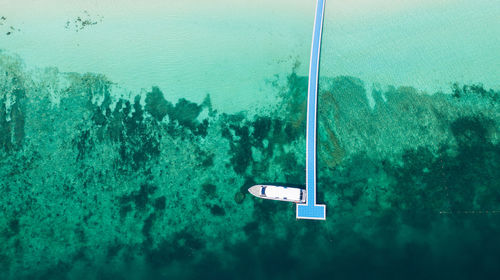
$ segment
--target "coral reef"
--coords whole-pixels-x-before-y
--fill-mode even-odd
[[[370,107],[364,82],[354,77],[343,76],[320,79],[318,138],[318,201],[328,205],[328,219],[321,223],[294,220],[294,204],[260,200],[247,195],[247,188],[257,183],[284,182],[303,186],[305,182],[305,99],[307,92],[307,78],[297,75],[293,69],[283,86],[275,85],[279,101],[271,110],[264,109],[251,116],[248,112],[229,114],[213,110],[209,94],[200,105],[185,99],[169,101],[168,90],[154,87],[146,93],[124,98],[114,83],[101,74],[62,73],[53,68],[26,71],[19,58],[0,53],[0,240],[0,279],[162,279],[167,278],[216,279],[301,279],[305,277],[431,279],[444,270],[453,279],[490,278],[498,274],[500,225],[497,215],[483,210],[500,210],[500,185],[499,92],[479,85],[453,85],[448,93],[427,94],[410,87],[373,88],[374,106]],[[303,260],[303,251],[310,252],[315,260]]]

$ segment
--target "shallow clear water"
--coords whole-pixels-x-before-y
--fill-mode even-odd
[[[0,279],[100,279],[303,279],[307,277],[354,279],[492,278],[499,272],[500,164],[499,124],[500,118],[500,27],[497,23],[500,7],[493,1],[373,1],[327,2],[322,45],[318,107],[318,202],[328,205],[326,222],[295,220],[295,205],[256,199],[245,191],[254,183],[273,182],[301,185],[305,183],[305,130],[307,79],[315,1],[141,1],[0,1],[0,271]]]

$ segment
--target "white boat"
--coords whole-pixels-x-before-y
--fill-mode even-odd
[[[273,200],[286,201],[298,203],[305,203],[307,199],[306,194],[306,190],[297,188],[280,186],[268,185],[254,185],[247,190],[253,195],[260,198],[269,199]]]

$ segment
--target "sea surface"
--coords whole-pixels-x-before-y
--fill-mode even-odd
[[[253,184],[272,183],[305,187],[305,132],[307,85],[315,1],[213,0],[209,1],[55,0],[0,0],[0,279],[454,279],[496,279],[500,273],[500,26],[500,5],[494,0],[365,0],[339,1],[327,0],[321,50],[318,105],[317,202],[327,205],[327,221],[295,220],[295,204],[257,199],[246,191]]]

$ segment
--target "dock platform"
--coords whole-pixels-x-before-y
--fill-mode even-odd
[[[307,112],[307,124],[306,147],[306,184],[307,200],[305,204],[297,204],[296,211],[296,219],[307,219],[326,220],[326,205],[316,204],[316,152],[317,104],[318,86],[319,64],[322,30],[325,2],[327,0],[317,0],[313,33],[309,73]]]

